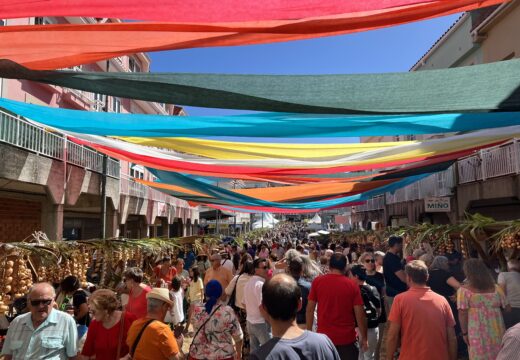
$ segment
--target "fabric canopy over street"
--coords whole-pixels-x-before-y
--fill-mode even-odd
[[[456,159],[482,149],[501,144],[520,134],[520,60],[450,69],[387,74],[272,75],[88,72],[55,70],[143,52],[221,46],[261,44],[345,34],[401,24],[501,4],[504,0],[333,0],[329,1],[305,0],[235,0],[184,2],[177,0],[130,0],[125,2],[104,0],[34,0],[30,1],[0,0],[0,18],[59,16],[91,16],[97,19],[95,24],[58,24],[0,27],[0,77],[32,81],[111,96],[190,106],[259,111],[265,112],[234,116],[172,116],[94,112],[60,109],[0,99],[0,107],[50,131],[60,130],[69,140],[131,164],[133,170],[147,168],[155,180],[134,179],[140,183],[195,205],[204,204],[214,209],[200,216],[209,219],[232,216],[237,212],[308,213],[361,204],[373,197],[396,191],[452,166]],[[461,134],[421,141],[352,143],[352,137],[450,133]],[[241,180],[245,187],[231,190],[217,185],[228,179]],[[254,188],[251,182],[263,182],[266,187]],[[317,213],[310,223],[322,224]],[[263,222],[273,225],[276,221],[271,217]],[[147,22],[112,20],[117,18]]]
[[[366,19],[377,14],[386,14],[397,17],[399,13],[409,9],[425,13],[427,17],[443,15],[442,11],[451,11],[456,12],[499,3],[499,1],[451,0],[434,1],[414,0],[366,0],[362,1],[356,0],[285,0],[265,0],[261,1],[251,0],[199,0],[195,1],[173,0],[127,0],[123,2],[116,0],[5,0],[0,0],[0,13],[2,18],[19,18],[29,16],[84,16],[102,18],[113,18],[142,20],[189,22],[226,22],[295,19],[336,15],[341,14],[358,19]]]
[[[0,58],[12,60],[33,69],[59,69],[142,52],[221,46],[232,46],[289,41],[344,34],[375,29],[479,8],[504,2],[504,0],[433,0],[431,1],[416,1],[415,5],[387,8],[386,2],[379,1],[379,11],[300,18],[292,20],[271,20],[261,21],[257,19],[247,22],[189,23],[183,22],[143,22],[99,23],[86,25],[68,24],[51,24],[39,26],[0,26]],[[33,16],[38,14],[37,9],[31,9],[31,1],[25,4]]]
[[[408,114],[450,112],[520,111],[520,58],[494,63],[447,69],[399,73],[374,74],[294,75],[247,75],[215,74],[84,72],[60,71],[32,71],[10,61],[0,59],[0,77],[25,79],[115,96],[201,107],[239,109],[293,113],[357,114]],[[351,127],[348,136],[387,135],[381,131],[399,130],[399,134],[461,131],[476,130],[466,123],[475,122],[480,125],[483,120],[458,121],[454,118],[414,118],[414,127],[408,128],[410,121],[404,126],[398,127],[402,117],[382,119],[377,124],[374,119],[361,120],[356,118],[348,120]],[[273,118],[273,114],[264,114],[254,118],[245,116],[241,127],[254,126],[261,135],[267,120],[283,121],[293,115],[281,114]],[[236,122],[231,130],[227,122],[224,130],[238,131]],[[449,128],[462,123],[460,130]],[[319,125],[317,137],[325,129]],[[160,136],[147,133],[140,136]],[[217,130],[208,124],[211,132]],[[220,132],[212,135],[217,136],[227,133]],[[235,136],[248,136],[237,132]],[[298,136],[299,128],[293,129]]]
[[[241,157],[264,152],[265,156],[271,157],[281,152],[272,143],[278,142],[277,138],[303,138],[373,136],[379,136],[468,131],[516,125],[520,125],[520,115],[516,112],[426,114],[418,115],[310,115],[278,113],[262,113],[250,115],[218,116],[174,116],[93,112],[46,107],[0,98],[0,107],[45,125],[73,132],[106,136],[118,136],[129,142],[156,147],[169,148],[189,153],[197,153],[202,156],[217,157],[211,153],[231,153],[238,148],[244,148],[247,141],[247,152],[240,152]],[[396,145],[391,143],[371,143],[369,144],[352,144],[350,148],[358,148],[364,151]],[[334,138],[321,145],[331,151],[335,148],[345,153],[346,149],[342,145],[334,144]],[[287,145],[282,154],[289,154],[292,148],[302,147],[302,145]],[[230,137],[236,138],[231,142],[220,140]],[[308,157],[314,154],[307,152],[300,155]],[[269,147],[274,148],[269,152]]]

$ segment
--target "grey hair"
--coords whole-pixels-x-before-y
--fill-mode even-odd
[[[312,280],[316,277],[321,274],[320,268],[308,255],[304,255],[300,253],[295,249],[289,249],[285,254],[285,258],[288,264],[293,260],[301,259],[303,266],[303,277],[306,279]]]
[[[148,298],[147,301],[147,312],[150,313],[155,313],[165,302],[158,299],[152,298]]]
[[[56,293],[54,288],[50,283],[46,282],[41,282],[33,284],[28,293],[27,297],[30,298],[30,295],[38,288],[47,288],[51,290],[53,299],[56,297]]]
[[[374,256],[378,256],[383,257],[385,256],[385,253],[381,251],[376,251],[375,253],[374,251]]]
[[[433,260],[429,268],[432,269],[439,269],[447,271],[449,271],[449,262],[447,257],[443,256],[436,256]]]

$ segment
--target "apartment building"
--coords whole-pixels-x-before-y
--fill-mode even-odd
[[[443,223],[454,223],[463,218],[465,213],[479,213],[500,220],[517,219],[520,215],[520,140],[514,139],[508,143],[478,152],[467,157],[459,159],[456,164],[446,171],[438,173],[397,191],[393,194],[389,193],[369,200],[365,205],[352,207],[351,220],[355,227],[369,228],[374,224],[392,225],[397,226],[420,222]],[[462,14],[457,20],[409,70],[420,71],[474,65],[506,60],[520,57],[520,1],[516,0],[507,3]],[[422,140],[451,135],[449,134],[427,134],[429,135],[382,137],[365,137],[360,141],[367,142]]]
[[[198,208],[191,207],[187,202],[164,194],[135,182],[133,178],[153,180],[153,176],[142,166],[106,157],[88,148],[69,141],[65,135],[29,123],[23,119],[0,110],[0,241],[21,241],[40,229],[51,239],[87,239],[100,237],[102,232],[102,199],[103,179],[106,179],[106,200],[105,234],[107,238],[121,236],[131,238],[141,238],[155,236],[175,237],[196,233],[199,219]],[[119,98],[22,80],[0,79],[0,97],[41,105],[88,111],[174,115],[183,115],[183,109],[175,105]],[[148,72],[150,68],[150,59],[144,52],[90,64],[74,67],[73,71],[97,71]],[[39,17],[35,18],[0,20],[0,26],[38,24],[120,22],[116,19]]]

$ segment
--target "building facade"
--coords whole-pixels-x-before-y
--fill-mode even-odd
[[[49,239],[88,239],[102,236],[102,181],[106,178],[106,238],[117,237],[140,238],[156,236],[172,237],[190,235],[197,232],[199,217],[197,208],[189,206],[187,202],[164,194],[135,182],[133,178],[153,180],[153,176],[142,166],[109,158],[93,150],[69,141],[65,135],[37,126],[9,113],[0,110],[0,241],[22,241],[36,231],[44,231]],[[112,97],[22,80],[0,79],[0,97],[41,105],[88,111],[174,115],[183,115],[183,109],[173,105]],[[144,52],[95,63],[74,67],[73,71],[97,71],[148,72],[150,68],[150,59]],[[37,24],[119,22],[115,19],[39,17],[33,18],[1,20],[0,26]],[[105,177],[103,161],[107,162]]]
[[[374,198],[363,205],[352,207],[351,220],[355,227],[367,229],[373,223],[398,226],[421,222],[442,223],[454,223],[464,218],[465,213],[478,213],[500,220],[511,220],[520,218],[520,142],[516,138],[504,144],[476,152],[469,156],[459,159],[456,164],[446,171],[436,174],[390,194]],[[463,14],[412,67],[409,71],[421,71],[474,65],[507,60],[520,57],[520,0],[514,0],[507,3]],[[366,142],[417,140],[424,140],[452,135],[453,134],[429,134],[425,135],[390,137],[365,137],[360,140]]]

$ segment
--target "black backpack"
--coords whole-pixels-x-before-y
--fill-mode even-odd
[[[361,295],[364,303],[364,308],[367,320],[368,328],[374,328],[378,327],[379,323],[379,318],[377,310],[380,306],[380,300],[376,297],[375,297],[370,285],[364,285],[360,286]]]

